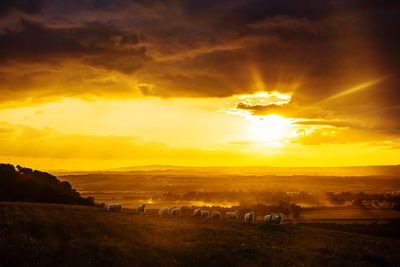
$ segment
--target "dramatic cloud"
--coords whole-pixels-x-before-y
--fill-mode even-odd
[[[397,47],[399,37],[397,29],[400,23],[394,10],[400,5],[395,1],[334,1],[263,1],[129,1],[18,1],[3,1],[0,9],[3,16],[0,22],[0,60],[11,67],[7,74],[10,80],[20,79],[11,66],[18,63],[54,64],[60,67],[72,61],[88,68],[84,75],[90,75],[93,68],[102,68],[106,70],[119,72],[138,83],[153,84],[152,90],[145,93],[160,96],[226,96],[260,90],[255,83],[252,69],[257,69],[260,79],[267,90],[274,90],[278,87],[292,88],[293,84],[297,84],[295,93],[299,102],[310,102],[327,97],[350,86],[373,78],[391,74],[394,78],[391,85],[380,84],[381,98],[389,101],[396,94],[399,54]],[[53,88],[51,94],[57,96],[68,95],[67,88]],[[8,87],[2,90],[24,89]],[[110,96],[115,88],[110,88]]]
[[[0,36],[0,61],[5,62],[13,61],[26,62],[40,62],[44,63],[48,62],[67,61],[78,59],[84,63],[90,65],[103,67],[107,69],[113,69],[126,73],[130,73],[140,68],[143,63],[146,59],[144,48],[137,48],[138,38],[136,35],[127,33],[110,26],[96,23],[90,23],[79,26],[73,26],[65,28],[49,28],[39,24],[22,20],[18,25],[17,29],[7,29]]]
[[[149,99],[169,99],[168,105],[177,101],[185,107],[168,120],[169,127],[183,136],[194,135],[181,130],[181,125],[201,121],[207,126],[219,109],[226,116],[234,117],[230,124],[238,126],[232,131],[245,136],[239,143],[245,148],[246,135],[262,135],[257,127],[263,129],[262,117],[281,114],[299,134],[290,142],[305,145],[332,143],[388,142],[394,147],[400,135],[400,66],[399,1],[351,0],[347,1],[293,0],[204,0],[119,0],[115,1],[95,0],[39,0],[8,0],[0,2],[0,109],[38,105],[43,105],[47,102],[61,102],[66,99],[79,99],[103,101]],[[158,119],[167,121],[157,108],[135,103],[141,109],[137,116],[145,121],[151,114]],[[142,145],[131,146],[126,139],[100,137],[95,141],[121,145],[133,149]],[[77,145],[61,132],[57,139],[47,139],[56,149],[66,153],[67,147],[56,147],[57,142]],[[154,120],[142,126],[162,133]],[[91,141],[77,130],[74,140]],[[253,120],[255,130],[244,129],[249,117]],[[130,157],[121,152],[109,154],[116,157]],[[195,103],[204,108],[193,107],[193,98],[205,103]],[[225,132],[216,142],[227,142]],[[8,150],[16,155],[17,143],[12,143],[14,148]],[[0,121],[13,122],[12,118],[4,117]],[[120,124],[130,124],[129,117]],[[16,135],[3,130],[3,135]],[[116,127],[115,118],[109,128]],[[195,109],[189,116],[186,110]],[[29,135],[35,136],[35,132],[29,130]],[[107,148],[96,154],[106,153]],[[178,136],[175,141],[179,142],[182,138]],[[174,119],[181,116],[186,120]],[[75,123],[69,126],[75,130]]]
[[[27,14],[33,14],[37,13],[41,10],[43,2],[44,1],[36,0],[5,0],[0,3],[0,16],[3,16],[14,10],[17,10]]]

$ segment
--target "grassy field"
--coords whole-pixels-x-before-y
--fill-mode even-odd
[[[366,225],[355,225],[345,228],[317,224],[269,226],[258,223],[254,225],[197,218],[186,215],[180,218],[160,218],[154,213],[139,216],[133,211],[129,210],[118,213],[106,213],[102,209],[78,206],[1,202],[0,207],[0,266],[400,266],[400,256],[398,252],[400,241],[397,237],[399,227],[389,226],[382,236],[393,236],[390,238],[368,234],[368,231],[358,231]],[[397,235],[391,235],[389,231],[396,231]],[[385,229],[386,224],[376,226]]]
[[[301,216],[303,220],[339,220],[375,220],[396,219],[400,219],[400,211],[391,209],[367,208],[345,207],[336,207],[330,208],[322,207],[317,209],[307,209],[303,210]]]

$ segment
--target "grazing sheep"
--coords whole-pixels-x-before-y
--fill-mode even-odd
[[[273,215],[276,215],[274,216],[273,217],[273,221],[277,224],[282,224],[284,218],[284,214],[278,213]]]
[[[118,203],[107,203],[105,206],[106,211],[110,212],[111,211],[122,211],[122,204]]]
[[[244,216],[244,222],[249,223],[254,223],[255,221],[255,212],[251,211],[253,212],[246,213]]]
[[[201,209],[199,208],[195,209],[193,212],[193,216],[201,216]]]
[[[221,213],[218,211],[212,211],[211,215],[212,219],[220,219],[221,217]]]
[[[283,220],[284,216],[283,214],[279,213],[274,213],[266,215],[265,214],[264,221],[267,224],[281,224]]]
[[[137,206],[136,209],[137,213],[141,214],[139,213],[145,213],[145,206],[147,205],[143,204],[141,204]]]
[[[179,208],[173,207],[175,208],[171,208],[170,211],[170,215],[173,216],[181,216],[181,208]]]
[[[159,212],[160,217],[163,217],[169,215],[169,208],[165,207],[164,207],[160,209]]]
[[[201,210],[201,215],[199,216],[204,217],[209,217],[209,211]]]
[[[234,212],[226,212],[226,215],[225,213],[226,220],[236,220],[236,222],[239,218],[239,210],[235,210]]]

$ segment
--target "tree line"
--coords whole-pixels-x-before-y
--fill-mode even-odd
[[[66,181],[61,181],[56,177],[48,173],[23,167],[18,165],[15,167],[11,164],[0,164],[0,201],[20,201],[31,202],[54,203],[68,204],[85,205],[95,205],[94,197],[81,197],[80,193],[73,189],[70,183]]]

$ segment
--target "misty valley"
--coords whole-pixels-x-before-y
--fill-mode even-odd
[[[268,175],[261,173],[249,175],[204,171],[195,173],[191,170],[170,170],[129,171],[67,174],[63,174],[60,179],[68,181],[86,197],[94,197],[98,203],[117,202],[121,203],[127,208],[132,208],[141,203],[146,204],[148,209],[158,209],[165,206],[202,207],[217,207],[227,209],[238,207],[245,209],[253,209],[261,213],[273,210],[283,211],[293,219],[293,212],[297,219],[349,220],[386,219],[400,217],[400,180],[395,172],[390,175],[356,176],[289,175],[282,176],[276,175]],[[301,214],[290,211],[295,206],[301,210]]]

